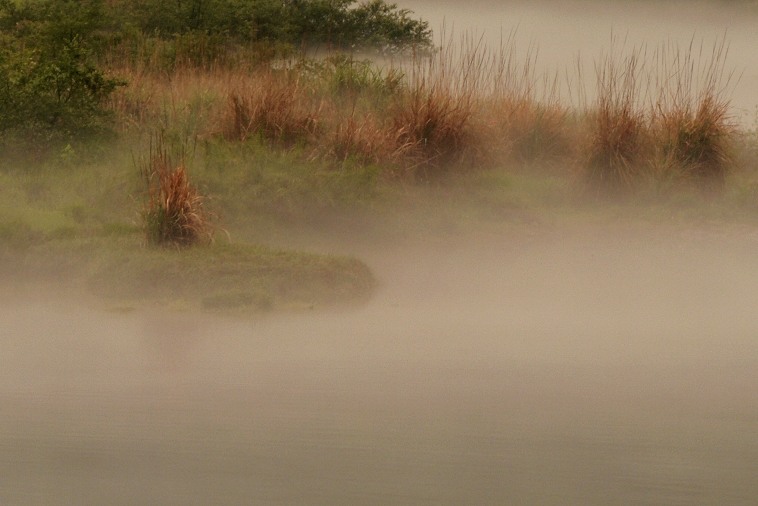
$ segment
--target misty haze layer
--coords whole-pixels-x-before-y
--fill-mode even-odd
[[[751,504],[758,493],[754,472],[758,463],[758,401],[753,390],[758,378],[758,319],[753,306],[758,297],[758,235],[742,232],[727,238],[710,229],[650,227],[623,232],[606,227],[587,227],[577,233],[545,232],[497,238],[438,239],[410,244],[355,246],[374,268],[383,287],[367,307],[343,312],[268,316],[251,320],[181,314],[109,314],[73,303],[14,299],[2,305],[3,337],[0,346],[0,503],[18,504]]]
[[[612,51],[616,54],[645,46],[648,55],[660,44],[674,44],[685,50],[693,43],[697,54],[703,49],[703,60],[707,59],[715,43],[724,38],[728,45],[727,72],[733,72],[732,78],[723,82],[737,118],[750,128],[755,125],[758,102],[758,54],[755,50],[758,38],[754,28],[758,19],[758,10],[748,2],[662,0],[658,1],[602,1],[584,0],[498,1],[476,0],[466,3],[447,0],[405,0],[399,4],[429,21],[438,36],[442,33],[441,26],[454,37],[468,31],[483,36],[483,42],[490,47],[496,47],[515,30],[515,40],[523,56],[531,46],[537,49],[538,68],[549,74],[570,75],[575,87],[577,59],[582,60],[584,87],[592,88],[595,79],[593,63]],[[563,90],[565,94],[575,100],[577,91]]]
[[[408,240],[367,239],[334,243],[338,253],[355,255],[369,264],[381,285],[370,303],[340,311],[283,312],[240,318],[166,311],[111,312],[100,302],[47,288],[18,287],[0,292],[0,505],[496,505],[511,504],[538,505],[754,505],[758,496],[758,316],[758,230],[748,225],[726,229],[698,224],[620,223],[606,222],[567,227],[536,224],[463,235],[427,233]],[[613,33],[627,38],[628,44],[717,39],[725,34],[731,46],[727,66],[744,75],[731,93],[738,113],[750,116],[758,102],[757,19],[725,2],[506,2],[409,0],[401,2],[438,27],[444,20],[457,30],[475,29],[496,45],[502,31],[517,28],[519,45],[536,44],[543,67],[559,70],[579,56],[593,58],[606,49]]]

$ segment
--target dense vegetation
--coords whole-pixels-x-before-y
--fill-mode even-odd
[[[560,95],[557,75],[537,75],[532,51],[520,52],[508,37],[499,48],[487,48],[468,35],[444,38],[441,47],[432,47],[430,29],[409,12],[378,0],[286,0],[0,0],[0,260],[16,258],[9,271],[87,259],[88,266],[74,266],[100,288],[129,278],[167,282],[164,293],[172,293],[172,279],[211,304],[275,306],[300,291],[304,300],[349,298],[371,287],[371,275],[362,265],[327,258],[227,245],[229,236],[259,243],[282,228],[302,231],[331,218],[359,230],[373,218],[380,201],[391,201],[391,213],[430,205],[427,225],[459,209],[464,216],[523,217],[531,206],[549,208],[598,196],[643,195],[643,201],[701,202],[703,195],[722,194],[739,209],[754,206],[756,174],[736,167],[755,167],[756,133],[737,129],[730,112],[724,39],[708,49],[665,46],[648,53],[634,48],[594,62],[594,83],[574,79],[575,87],[593,89],[578,106]],[[229,250],[247,260],[229,267],[228,293],[202,293],[213,281],[202,275],[204,262],[229,259]],[[210,244],[183,257],[194,282],[171,268],[188,245]],[[169,247],[144,250],[137,260],[126,260],[120,249],[133,247],[141,242]],[[312,280],[314,289],[302,290],[287,272]],[[265,286],[248,289],[256,275]],[[213,224],[220,215],[224,230]]]
[[[247,67],[291,54],[299,47],[320,45],[338,48],[375,48],[390,52],[413,46],[427,46],[430,42],[430,31],[426,23],[411,18],[410,13],[382,0],[373,0],[356,6],[354,0],[184,0],[168,2],[160,0],[0,0],[0,133],[6,149],[24,139],[24,149],[33,146],[39,149],[78,137],[106,133],[113,124],[105,101],[117,87],[127,85],[128,81],[113,76],[112,67],[127,64],[147,64],[155,71],[170,71],[178,65],[203,66],[245,62]]]

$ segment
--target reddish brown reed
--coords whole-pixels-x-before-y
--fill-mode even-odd
[[[638,49],[618,60],[612,55],[606,56],[596,64],[597,96],[594,108],[589,115],[591,129],[586,151],[586,162],[587,176],[590,183],[599,188],[616,190],[631,187],[637,181],[645,166],[649,149],[649,131],[643,105],[645,91],[642,87],[644,79],[643,71],[644,59],[642,52]]]
[[[313,106],[313,98],[297,79],[286,74],[278,75],[270,71],[255,79],[249,80],[243,88],[230,93],[227,114],[222,130],[227,139],[244,140],[252,136],[258,135],[265,139],[289,145],[302,141],[314,136],[318,129],[320,117],[318,105]]]
[[[189,181],[186,168],[183,164],[174,165],[160,139],[155,147],[150,148],[150,158],[142,167],[142,174],[147,186],[148,200],[142,212],[143,224],[148,244],[161,245],[188,246],[212,240],[213,234],[208,215],[203,207],[205,199]]]

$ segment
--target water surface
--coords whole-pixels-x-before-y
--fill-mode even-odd
[[[529,236],[437,241],[362,251],[383,284],[373,301],[359,309],[243,319],[184,314],[114,313],[72,301],[21,293],[5,298],[0,310],[0,503],[5,505],[134,504],[190,505],[481,504],[710,504],[749,505],[758,497],[758,342],[756,238],[748,234],[732,240],[680,230],[609,235],[606,229],[590,229],[578,236],[552,232]]]

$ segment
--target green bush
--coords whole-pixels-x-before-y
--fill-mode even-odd
[[[111,17],[117,17],[147,34],[154,34],[164,39],[188,32],[202,32],[208,34],[221,34],[230,39],[246,43],[264,41],[272,43],[287,43],[293,46],[327,44],[338,47],[370,46],[393,50],[410,45],[428,45],[431,41],[431,32],[426,22],[412,19],[411,12],[380,0],[371,0],[356,6],[356,0],[176,0],[169,2],[162,0],[115,0],[109,3],[112,12]]]
[[[75,139],[109,131],[110,117],[103,103],[121,82],[108,76],[96,66],[96,54],[99,44],[99,6],[102,2],[95,0],[79,2],[48,0],[17,5],[7,0],[0,2],[0,26],[3,30],[0,41],[0,138],[6,146],[21,141],[23,150],[32,146],[41,152],[58,143],[68,143]],[[64,11],[66,5],[72,9]]]

